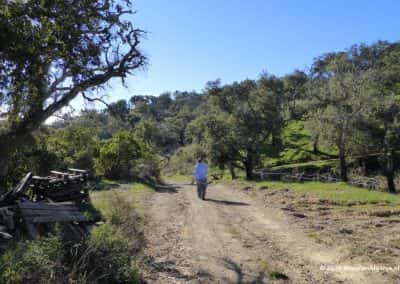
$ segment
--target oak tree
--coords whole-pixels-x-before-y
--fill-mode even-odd
[[[145,33],[129,20],[134,12],[129,0],[98,0],[94,1],[68,0],[33,0],[29,1],[0,1],[0,125],[0,179],[5,180],[9,156],[18,147],[24,143],[25,137],[36,129],[53,114],[69,104],[79,94],[92,101],[99,100],[98,92],[112,78],[124,78],[146,64],[146,58],[137,47]]]

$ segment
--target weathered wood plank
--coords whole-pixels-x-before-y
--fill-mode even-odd
[[[76,206],[71,202],[72,203],[67,203],[65,202],[61,204],[55,204],[39,202],[38,203],[30,202],[21,202],[23,203],[19,203],[18,206],[21,209],[25,209],[44,210],[67,210],[76,209]]]
[[[9,191],[2,196],[0,198],[0,202],[6,204],[14,201],[17,195],[23,195],[27,189],[30,182],[32,178],[32,173],[29,172],[17,185],[15,188]]]
[[[89,172],[86,170],[72,168],[68,168],[69,171],[74,172],[85,174]]]
[[[23,193],[28,185],[32,178],[32,174],[30,171],[18,184],[15,188],[14,190],[14,194]]]
[[[73,215],[71,216],[66,215],[64,216],[43,216],[28,218],[24,219],[28,222],[33,223],[42,223],[61,222],[89,222],[90,220],[86,217],[82,215],[78,216]]]
[[[73,174],[66,172],[62,172],[53,170],[51,171],[50,172],[50,173],[56,176],[61,177],[67,177],[71,175],[73,175]]]
[[[24,218],[36,216],[45,216],[50,215],[48,216],[69,215],[81,215],[81,212],[77,210],[64,211],[46,210],[41,210],[23,209],[25,210],[21,210],[21,214]]]

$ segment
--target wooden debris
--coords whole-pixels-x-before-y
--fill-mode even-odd
[[[55,171],[51,171],[51,175],[45,177],[33,176],[30,172],[20,181],[16,187],[0,197],[0,239],[6,240],[12,238],[13,234],[19,235],[24,234],[31,238],[36,238],[46,231],[46,228],[57,223],[61,223],[67,226],[71,232],[80,237],[87,233],[94,222],[80,212],[78,205],[83,202],[88,202],[88,191],[87,187],[88,171],[77,169],[68,169],[68,172]]]

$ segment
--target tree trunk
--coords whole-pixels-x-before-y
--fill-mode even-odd
[[[236,175],[234,167],[232,163],[229,164],[229,169],[231,176],[232,180],[236,179]]]
[[[319,135],[316,135],[315,139],[314,137],[313,146],[313,152],[316,156],[319,152],[318,146],[319,140]]]
[[[341,179],[346,182],[348,181],[347,170],[346,158],[345,153],[343,145],[342,147],[340,147],[339,151],[340,167],[340,171]]]
[[[385,171],[386,179],[387,179],[388,191],[391,193],[396,193],[396,190],[394,180],[394,166],[393,155],[393,151],[389,150],[388,149],[386,156],[386,167]]]
[[[10,159],[15,150],[24,143],[26,142],[26,138],[29,134],[29,132],[22,129],[19,129],[15,131],[9,131],[1,135],[0,136],[0,191],[4,191],[7,183],[9,171],[9,165]]]
[[[245,165],[246,173],[246,178],[247,180],[251,180],[253,179],[253,175],[252,170],[253,170],[252,165],[248,164]]]
[[[252,153],[248,153],[247,156],[246,160],[244,164],[245,165],[246,177],[247,180],[252,180],[253,178],[253,157]]]
[[[391,193],[396,193],[396,190],[394,180],[394,173],[392,172],[387,172],[386,175],[387,183],[388,187],[388,191]]]
[[[347,170],[346,156],[345,145],[345,140],[344,133],[343,129],[339,129],[339,136],[337,141],[337,145],[339,150],[340,170],[340,175],[342,180],[346,182],[348,181]]]
[[[183,146],[181,147],[185,146],[185,135],[184,131],[181,131],[179,134],[179,142],[180,146]]]
[[[10,146],[11,146],[9,142],[4,136],[0,136],[0,192],[3,192],[7,189],[5,188],[7,181],[7,177],[9,165],[9,160],[11,156],[12,150]]]
[[[362,165],[363,173],[366,177],[367,176],[369,175],[369,171],[368,164],[366,159],[362,159]]]

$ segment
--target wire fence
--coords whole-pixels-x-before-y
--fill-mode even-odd
[[[307,174],[303,172],[295,173],[278,171],[262,170],[257,170],[254,174],[257,179],[262,180],[279,180],[292,182],[316,181],[330,183],[339,182],[343,181],[338,177],[331,173],[323,173]],[[380,187],[381,183],[380,181],[374,178],[363,177],[363,178],[356,179],[346,182],[351,185],[369,189],[376,189]]]

